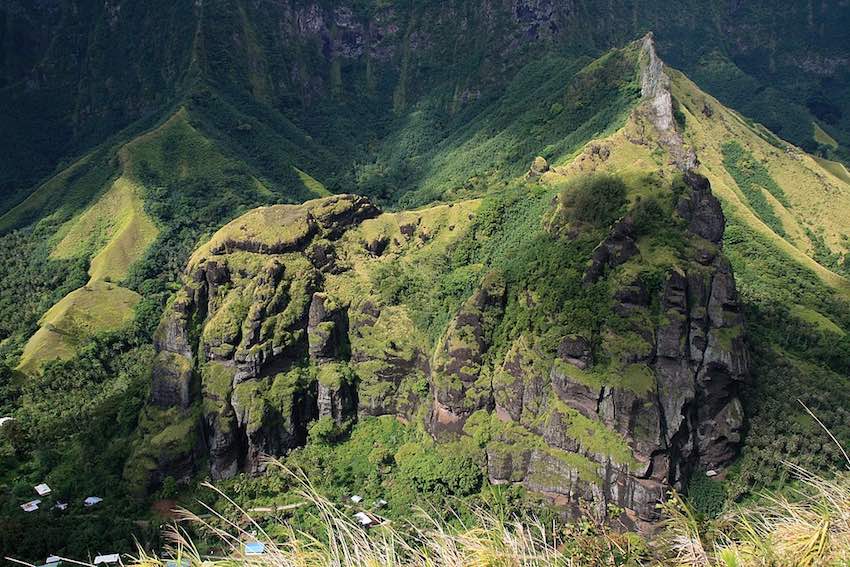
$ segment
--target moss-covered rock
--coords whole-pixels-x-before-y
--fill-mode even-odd
[[[161,393],[186,377],[186,360],[200,376],[202,396],[189,402],[200,404],[212,473],[216,477],[263,470],[260,453],[281,454],[306,441],[308,423],[317,418],[335,430],[361,416],[394,415],[419,422],[440,442],[473,444],[492,483],[515,482],[577,508],[584,499],[601,519],[610,503],[628,509],[634,519],[653,520],[656,502],[670,486],[681,486],[693,469],[724,467],[739,445],[742,414],[737,392],[749,369],[734,279],[719,246],[725,220],[706,180],[688,169],[689,153],[677,131],[664,123],[667,109],[651,105],[670,103],[654,52],[645,42],[633,47],[644,71],[646,98],[622,133],[589,148],[568,168],[550,166],[535,184],[524,178],[488,198],[381,215],[363,198],[345,195],[255,210],[222,228],[190,260],[183,287],[162,320],[156,375]],[[622,174],[616,169],[636,164],[639,171]],[[585,167],[607,171],[587,177]],[[550,188],[560,177],[568,183]]]

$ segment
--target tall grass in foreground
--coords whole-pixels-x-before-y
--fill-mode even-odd
[[[783,494],[765,493],[757,505],[737,506],[714,520],[702,520],[675,492],[661,506],[665,518],[649,554],[633,536],[600,529],[589,533],[573,527],[559,530],[536,521],[505,520],[479,509],[471,526],[454,527],[419,509],[407,525],[384,524],[365,531],[350,516],[351,512],[327,500],[300,474],[299,496],[314,509],[322,527],[320,536],[286,526],[286,536],[271,539],[253,519],[245,528],[208,509],[227,529],[216,527],[201,517],[189,513],[185,516],[219,538],[229,550],[220,558],[201,557],[183,530],[173,528],[171,557],[185,565],[224,566],[237,565],[287,567],[342,566],[371,567],[445,566],[450,567],[534,567],[624,565],[719,567],[787,567],[850,566],[850,474],[843,473],[830,480],[788,464],[798,481],[794,490]],[[266,553],[260,556],[244,556],[243,543],[255,539],[266,543]],[[145,567],[165,567],[166,561],[143,555],[135,563]],[[239,514],[249,515],[237,506]]]
[[[286,525],[284,537],[270,538],[262,527],[231,499],[211,485],[206,486],[216,491],[249,520],[246,528],[206,506],[211,515],[209,519],[187,512],[183,513],[185,520],[192,522],[219,539],[229,551],[221,558],[201,557],[185,531],[176,526],[170,530],[171,547],[170,556],[177,564],[215,566],[244,565],[287,567],[340,566],[374,567],[381,566],[527,566],[532,567],[569,566],[574,564],[562,551],[564,543],[553,528],[538,522],[505,521],[493,514],[483,511],[476,512],[473,526],[452,528],[445,522],[421,510],[413,511],[409,522],[404,526],[386,522],[366,530],[357,523],[349,511],[330,501],[320,494],[304,475],[292,472],[299,485],[298,496],[314,509],[321,526],[321,536]],[[264,554],[256,556],[245,556],[243,549],[246,541],[259,541],[265,543]],[[163,567],[168,562],[142,553],[135,563],[145,567]]]
[[[714,521],[702,522],[687,504],[675,493],[661,505],[664,515],[663,528],[656,543],[664,565],[711,567],[820,567],[850,567],[850,472],[841,472],[829,479],[791,463],[786,463],[797,483],[793,490],[783,493],[764,492],[757,504],[733,507]],[[808,407],[802,404],[806,411],[821,427],[840,450],[850,471],[850,457],[835,437]]]
[[[820,566],[850,567],[850,475],[843,473],[832,479],[826,479],[794,465],[789,465],[799,484],[787,494],[765,493],[757,504],[732,508],[714,521],[700,522],[691,509],[675,494],[662,505],[665,516],[662,531],[657,542],[663,564],[700,567],[775,566],[815,567]]]
[[[578,524],[550,526],[538,521],[505,520],[486,510],[477,511],[470,526],[459,522],[446,522],[422,510],[412,511],[409,522],[386,522],[367,530],[359,526],[349,510],[324,498],[303,474],[292,473],[299,484],[298,494],[312,510],[320,528],[314,533],[285,524],[276,526],[275,537],[270,537],[259,523],[223,493],[208,485],[237,509],[243,520],[236,522],[209,508],[204,516],[183,512],[184,518],[221,543],[220,557],[203,556],[180,524],[169,529],[170,545],[166,560],[140,552],[139,556],[124,563],[142,567],[323,567],[327,566],[378,567],[565,567],[596,566],[715,567],[850,567],[850,472],[843,472],[828,479],[791,464],[787,465],[798,481],[792,491],[763,494],[758,503],[734,507],[712,520],[703,519],[675,492],[660,506],[664,519],[648,550],[634,534],[622,534],[603,527],[589,529]],[[265,542],[265,553],[255,556],[244,555],[244,542],[255,541]]]

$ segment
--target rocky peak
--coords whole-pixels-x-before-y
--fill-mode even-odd
[[[489,270],[449,320],[436,342],[424,341],[403,300],[385,298],[380,279],[397,277],[392,269],[433,244],[441,249],[465,234],[455,226],[475,217],[462,203],[382,215],[367,199],[349,194],[255,210],[226,225],[192,256],[181,288],[164,314],[157,336],[158,357],[152,374],[151,407],[195,421],[203,445],[160,457],[155,474],[159,478],[199,466],[205,453],[213,478],[262,471],[261,453],[279,455],[306,442],[306,429],[314,419],[327,418],[341,425],[363,416],[388,415],[420,420],[438,441],[466,434],[483,440],[487,473],[492,483],[517,483],[605,518],[609,503],[627,510],[625,519],[638,527],[657,518],[655,504],[671,486],[681,487],[696,470],[721,470],[737,454],[744,414],[737,394],[749,371],[743,321],[731,269],[721,252],[724,216],[706,178],[685,167],[676,207],[658,204],[657,211],[670,213],[669,227],[680,241],[675,253],[654,254],[637,204],[608,228],[543,233],[543,238],[560,239],[558,251],[585,239],[566,260],[579,278],[573,293],[611,312],[598,329],[552,326],[547,323],[574,316],[569,307],[549,306],[550,313],[538,314],[539,293],[496,269]],[[669,85],[650,42],[645,48],[645,102],[635,112],[659,116],[659,140],[676,149],[676,126],[663,133]],[[652,263],[672,255],[670,263]]]
[[[673,111],[670,79],[664,71],[664,63],[657,55],[653,33],[649,32],[639,41],[641,53],[640,61],[641,95],[644,100],[643,111],[658,133],[660,143],[669,153],[674,164],[682,171],[688,171],[698,164],[695,152],[686,146],[681,135],[676,128]]]

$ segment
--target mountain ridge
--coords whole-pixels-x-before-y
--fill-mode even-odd
[[[364,77],[343,54],[357,47],[357,34],[347,32],[329,48],[340,60],[336,100],[319,96],[331,82],[304,91],[316,106],[293,121],[251,97],[201,82],[156,125],[149,119],[116,136],[49,183],[32,215],[3,217],[3,237],[2,355],[14,366],[39,320],[79,335],[59,361],[48,352],[38,367],[20,376],[0,367],[3,413],[15,416],[29,433],[0,440],[14,488],[1,501],[5,514],[30,484],[45,481],[64,495],[109,490],[103,518],[116,519],[109,541],[156,540],[130,524],[141,517],[162,521],[146,508],[152,494],[193,498],[199,478],[261,470],[260,452],[287,453],[288,462],[323,480],[331,492],[368,490],[376,499],[392,491],[387,515],[403,513],[423,497],[472,496],[479,485],[549,493],[556,506],[568,508],[583,496],[598,517],[606,516],[606,503],[623,505],[630,526],[656,517],[650,501],[665,486],[685,488],[727,465],[742,439],[738,409],[748,417],[742,453],[711,482],[742,498],[777,479],[783,459],[821,470],[841,459],[794,400],[801,399],[843,440],[847,431],[848,250],[841,223],[848,209],[848,185],[814,158],[724,105],[635,44],[592,57],[545,53],[514,63],[502,89],[423,87],[383,98],[403,105],[404,128],[372,126],[334,148],[387,135],[362,163],[345,152],[333,157],[312,112],[375,118],[347,107],[348,87]],[[87,223],[121,174],[130,177],[158,234],[116,281],[91,284],[135,293],[141,298],[120,326],[66,327],[52,318],[86,287],[94,258],[110,240]],[[319,228],[324,214],[274,215],[365,198],[345,196],[361,187],[384,212],[347,228]],[[372,463],[351,444],[374,433],[377,479],[358,470],[328,473],[324,454]],[[464,476],[447,464],[440,490],[410,489],[409,467],[437,459],[459,466]],[[240,475],[218,483],[262,500],[282,490],[274,476]],[[668,359],[681,362],[682,397],[647,393]],[[665,435],[634,431],[632,418],[640,401],[665,417]],[[0,535],[20,546],[40,518],[10,514]],[[53,536],[69,549],[82,549],[92,518]],[[682,163],[695,165],[721,203],[707,196],[701,178],[678,179]],[[380,438],[389,429],[414,441],[404,451]],[[695,379],[709,374],[691,354],[712,360],[712,380]],[[303,206],[322,190],[341,194]],[[740,317],[746,317],[747,349],[741,346]],[[342,138],[354,122],[323,134]],[[641,81],[641,58],[655,78]],[[255,89],[241,74],[226,80]],[[702,278],[722,283],[710,294]],[[36,541],[27,549],[54,552]],[[726,216],[722,243],[716,228]],[[655,110],[641,96],[660,101]],[[104,312],[103,302],[84,308]]]
[[[624,3],[605,5],[515,1],[504,5],[487,3],[480,11],[463,3],[439,4],[285,2],[279,5],[233,1],[160,3],[154,12],[120,1],[101,3],[76,0],[70,3],[44,2],[32,6],[12,1],[4,10],[4,46],[17,34],[26,39],[20,54],[4,48],[2,96],[16,112],[5,116],[9,131],[25,139],[8,147],[10,156],[26,151],[33,167],[50,167],[69,151],[55,147],[56,139],[41,144],[40,153],[57,157],[45,164],[26,137],[40,132],[68,132],[62,139],[81,153],[132,121],[159,116],[170,106],[213,90],[251,116],[272,116],[277,136],[305,143],[305,134],[317,140],[312,153],[321,151],[339,179],[319,179],[339,192],[351,179],[346,171],[352,162],[383,157],[361,153],[332,134],[343,131],[359,144],[372,143],[394,128],[389,110],[409,109],[429,98],[428,92],[440,84],[436,104],[458,110],[504,87],[504,76],[532,60],[536,51],[593,57],[654,29],[672,62],[692,75],[698,70],[703,85],[722,92],[742,110],[778,131],[791,128],[791,141],[816,151],[813,120],[831,131],[845,149],[847,109],[842,110],[847,54],[834,49],[846,35],[847,9],[838,2],[822,2],[817,10],[805,2],[793,3],[767,26],[758,5]],[[22,186],[4,182],[4,192],[24,195],[36,180]],[[361,122],[340,112],[343,102],[370,120]],[[795,93],[789,85],[804,79],[806,94]],[[498,37],[498,49],[481,41],[479,37]],[[42,129],[25,128],[26,122],[46,124]],[[835,94],[830,98],[818,95],[821,87]],[[136,65],[116,65],[125,56]],[[19,158],[18,172],[31,165]],[[143,41],[128,43],[126,37],[142,37]],[[334,116],[335,124],[328,124],[322,115]],[[776,41],[779,28],[786,41]],[[836,152],[821,144],[830,156]]]
[[[189,261],[183,287],[160,323],[151,397],[143,430],[148,439],[129,462],[127,473],[136,486],[190,477],[208,453],[212,478],[231,478],[237,471],[262,472],[261,453],[281,453],[305,443],[309,420],[331,419],[338,426],[362,416],[399,415],[447,442],[461,435],[481,439],[491,483],[520,482],[533,491],[557,496],[577,509],[588,504],[600,520],[611,504],[625,508],[630,522],[640,524],[656,519],[655,503],[671,485],[683,487],[694,469],[722,469],[736,454],[744,412],[735,392],[748,373],[742,320],[730,268],[717,247],[723,235],[723,215],[704,178],[689,171],[697,160],[674,127],[670,84],[649,36],[611,57],[628,57],[639,71],[644,96],[629,120],[646,120],[684,179],[668,198],[663,179],[656,180],[655,209],[635,205],[623,218],[571,220],[574,194],[613,189],[612,198],[625,200],[626,186],[602,178],[593,186],[559,191],[559,210],[547,212],[550,235],[567,234],[546,246],[578,247],[561,261],[569,272],[589,260],[578,290],[566,281],[578,303],[593,297],[602,312],[609,284],[614,298],[613,313],[587,328],[564,323],[564,312],[537,313],[532,297],[547,288],[522,287],[510,273],[484,265],[461,305],[433,347],[422,339],[381,341],[381,333],[414,338],[418,333],[405,302],[393,303],[350,272],[352,262],[368,273],[385,269],[437,238],[448,238],[447,252],[474,230],[474,213],[452,225],[425,208],[408,224],[398,223],[398,236],[379,231],[368,241],[357,235],[362,224],[390,224],[362,197],[339,195],[297,205],[281,205],[253,210],[220,229]],[[675,218],[683,220],[695,243],[676,252],[636,243],[648,214],[665,215],[661,199],[672,199]],[[159,444],[167,429],[186,427],[195,423],[197,443],[175,437],[176,446]],[[529,316],[543,319],[527,329],[510,318],[516,301],[528,301]],[[671,254],[673,269],[663,261],[652,269],[657,287],[647,285],[643,259],[661,254]],[[537,218],[527,237],[550,241]],[[556,354],[543,345],[558,342],[555,363],[549,370],[544,362]],[[494,347],[501,333],[507,333],[508,353]],[[163,430],[163,415],[179,416]],[[377,287],[394,285],[389,273]],[[650,307],[659,300],[662,318]],[[544,367],[542,376],[524,366]]]

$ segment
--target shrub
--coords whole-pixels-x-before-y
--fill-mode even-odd
[[[627,190],[625,183],[619,178],[608,174],[595,174],[581,177],[567,185],[561,193],[561,201],[565,208],[566,220],[576,222],[586,223],[596,227],[604,227],[609,225],[622,215],[625,206]]]
[[[726,492],[723,483],[709,478],[703,473],[698,470],[692,477],[688,483],[687,488],[688,503],[693,507],[696,512],[706,518],[715,518],[722,512],[726,499]]]

